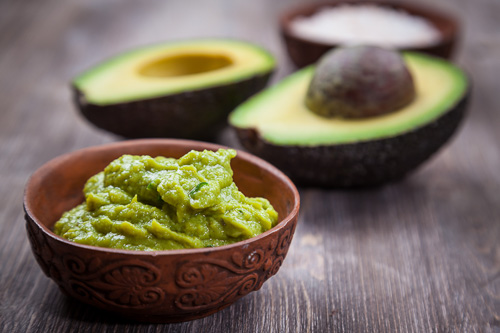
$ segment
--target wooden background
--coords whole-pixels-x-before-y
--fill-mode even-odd
[[[115,141],[119,138],[93,128],[79,117],[71,103],[68,82],[78,72],[119,51],[154,42],[192,37],[235,37],[255,42],[269,49],[279,59],[279,69],[273,78],[273,83],[293,70],[278,34],[276,18],[283,10],[300,2],[280,0],[188,0],[180,1],[90,0],[0,0],[0,332],[486,332],[500,332],[500,77],[500,0],[427,0],[423,2],[448,11],[463,20],[463,36],[455,60],[469,72],[473,80],[473,96],[466,121],[453,142],[421,169],[400,183],[364,191],[331,191],[301,187],[302,206],[298,228],[288,256],[279,273],[260,289],[225,310],[204,319],[175,325],[154,325],[130,323],[64,297],[36,264],[27,242],[22,209],[23,186],[31,173],[51,158],[83,147]],[[238,147],[234,134],[227,129],[219,138],[220,143]]]

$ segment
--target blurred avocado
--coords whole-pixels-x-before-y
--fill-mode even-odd
[[[210,139],[226,124],[227,114],[250,96],[264,88],[275,67],[275,61],[271,54],[256,45],[242,41],[221,39],[202,39],[166,43],[136,49],[116,56],[78,75],[72,82],[76,104],[85,118],[98,127],[122,136],[131,138],[144,137],[162,137],[200,139]]]

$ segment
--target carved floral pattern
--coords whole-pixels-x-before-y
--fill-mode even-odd
[[[176,306],[183,310],[201,310],[213,307],[217,303],[230,303],[252,291],[260,289],[265,281],[278,272],[290,245],[294,229],[290,228],[283,233],[279,239],[273,239],[267,249],[253,249],[248,253],[234,252],[230,261],[206,258],[183,263],[178,269],[176,275],[176,283],[181,290],[175,301]]]
[[[53,252],[46,240],[45,236],[41,232],[39,229],[34,226],[34,223],[26,213],[25,218],[27,222],[26,225],[27,234],[31,245],[32,251],[37,262],[42,269],[46,276],[50,277],[56,281],[60,281],[61,277],[59,271],[53,262]]]
[[[74,276],[69,282],[71,289],[81,297],[86,298],[90,298],[104,304],[111,304],[115,306],[122,307],[144,308],[153,307],[162,303],[165,297],[164,291],[155,285],[159,282],[161,275],[160,270],[156,267],[143,261],[135,260],[127,260],[119,261],[103,266],[99,258],[95,258],[88,263],[84,263],[80,258],[70,255],[63,257],[63,264]]]
[[[41,231],[28,216],[26,227],[34,255],[45,274],[52,278],[66,292],[90,304],[126,309],[152,309],[172,303],[182,313],[195,311],[199,313],[231,303],[252,291],[260,289],[265,281],[278,272],[287,253],[296,224],[292,222],[287,229],[282,231],[281,236],[252,245],[248,245],[246,250],[230,253],[228,257],[215,258],[208,256],[196,256],[188,261],[182,262],[175,267],[157,267],[152,262],[136,259],[101,259],[85,253],[68,252],[61,255],[58,243]],[[162,279],[162,270],[175,269],[175,271],[165,271],[165,277],[174,274],[174,284],[170,286],[168,277]]]

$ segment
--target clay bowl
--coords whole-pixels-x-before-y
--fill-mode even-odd
[[[141,154],[169,156],[178,158],[190,150],[219,149],[219,145],[193,141],[167,139],[130,140],[128,141],[87,148],[57,157],[44,165],[33,174],[26,186],[24,200],[28,236],[35,258],[45,274],[54,280],[64,294],[96,307],[114,312],[134,320],[150,322],[178,322],[204,317],[225,308],[243,296],[260,288],[266,280],[277,273],[287,253],[295,230],[299,208],[299,195],[293,183],[280,171],[268,163],[250,154],[239,151],[237,157],[232,160],[235,182],[246,196],[265,196],[279,213],[280,221],[274,228],[254,238],[230,245],[212,248],[148,252],[110,249],[77,244],[64,239],[54,234],[51,229],[62,213],[83,201],[82,188],[87,179],[103,169],[109,162],[123,154]]]
[[[449,59],[451,57],[455,46],[458,34],[458,23],[454,18],[430,8],[402,3],[396,3],[388,1],[364,0],[356,0],[354,1],[332,1],[309,4],[294,8],[284,13],[280,18],[280,31],[288,52],[289,56],[294,64],[300,68],[316,62],[321,56],[329,50],[340,45],[337,44],[330,44],[318,42],[303,38],[296,35],[291,28],[291,22],[298,17],[309,17],[323,8],[347,4],[375,4],[386,7],[402,10],[412,15],[419,16],[426,19],[437,28],[441,35],[440,41],[432,45],[401,48],[403,50],[422,52]]]

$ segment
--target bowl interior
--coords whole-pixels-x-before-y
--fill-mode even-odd
[[[433,24],[439,31],[441,35],[440,43],[446,42],[454,38],[457,30],[457,24],[455,19],[436,10],[425,7],[412,5],[404,3],[388,1],[364,0],[356,0],[354,1],[331,1],[315,3],[306,5],[292,9],[284,14],[281,18],[281,25],[284,33],[290,37],[320,45],[329,46],[333,46],[333,44],[327,44],[319,42],[307,40],[295,35],[291,27],[291,22],[298,17],[307,17],[312,15],[321,9],[327,7],[331,7],[346,4],[374,4],[401,10],[401,9],[412,15],[423,17]],[[420,47],[412,48],[412,49],[416,50]],[[421,46],[424,48],[427,46]]]
[[[113,160],[124,154],[129,154],[174,157],[178,158],[191,150],[216,150],[224,147],[214,144],[185,140],[159,139],[134,140],[99,146],[84,149],[61,156],[47,163],[35,172],[28,182],[25,193],[25,210],[44,230],[50,230],[63,213],[84,201],[82,190],[85,183],[88,178],[101,171]],[[292,182],[281,172],[266,162],[254,156],[239,150],[237,156],[233,159],[231,164],[234,172],[234,181],[242,192],[247,196],[259,196],[267,198],[278,212],[280,221],[287,217],[294,209],[298,209],[298,193]]]

